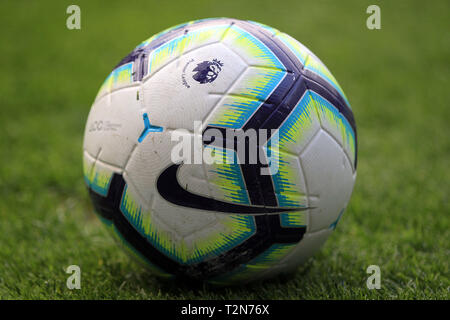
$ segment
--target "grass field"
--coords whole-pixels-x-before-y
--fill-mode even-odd
[[[449,204],[450,178],[450,92],[449,88],[450,46],[449,2],[397,1],[206,1],[147,1],[133,3],[112,1],[101,4],[90,1],[75,1],[81,8],[82,30],[66,29],[66,8],[73,1],[1,1],[0,55],[2,62],[0,70],[0,299],[240,299],[450,299],[450,208]],[[160,282],[120,250],[95,216],[82,177],[81,152],[84,127],[90,106],[100,85],[116,63],[144,39],[165,28],[189,20],[217,16],[226,16],[263,22],[290,34],[305,44],[323,60],[340,82],[351,102],[358,127],[359,153],[358,176],[351,202],[337,229],[319,253],[298,271],[292,279],[232,288],[193,287],[182,283]],[[80,265],[82,272],[82,290],[67,290],[65,268],[72,264]],[[374,2],[381,7],[382,30],[367,30],[366,25],[366,7]],[[381,267],[381,290],[368,290],[366,268],[374,264]]]

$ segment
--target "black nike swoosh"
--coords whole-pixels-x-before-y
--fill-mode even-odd
[[[169,202],[176,205],[210,211],[214,211],[226,213],[245,214],[257,214],[276,213],[292,211],[302,211],[310,209],[306,207],[285,208],[275,207],[252,206],[242,205],[217,200],[192,193],[184,189],[179,183],[177,177],[177,172],[182,163],[172,165],[165,169],[158,178],[157,183],[157,188],[160,195]]]

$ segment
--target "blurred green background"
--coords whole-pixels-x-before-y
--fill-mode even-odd
[[[241,298],[294,299],[304,298],[369,299],[449,299],[450,210],[448,201],[450,174],[449,86],[450,38],[450,1],[260,1],[89,1],[4,1],[0,1],[0,58],[0,299],[88,298],[92,299]],[[119,249],[94,214],[83,182],[81,161],[84,126],[92,102],[101,84],[118,61],[149,36],[175,24],[205,17],[232,17],[265,23],[293,36],[312,50],[331,70],[347,94],[354,111],[358,129],[359,153],[358,177],[350,205],[339,225],[322,250],[291,279],[231,288],[192,287],[182,283],[165,283],[154,278]],[[82,269],[81,290],[67,290],[65,268],[74,263]],[[381,290],[367,290],[365,268],[374,264],[381,267]],[[66,9],[72,3],[81,7],[81,30],[68,30]],[[368,30],[366,9],[372,3],[381,7],[381,30]]]

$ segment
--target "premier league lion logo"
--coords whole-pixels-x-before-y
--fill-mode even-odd
[[[193,69],[194,72],[197,72],[193,75],[193,79],[202,84],[206,83],[210,83],[214,81],[218,76],[219,73],[222,69],[223,65],[224,64],[217,60],[218,59],[213,59],[211,63],[211,61],[204,61],[198,64],[196,68]]]

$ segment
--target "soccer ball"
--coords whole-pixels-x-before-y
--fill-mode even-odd
[[[165,277],[182,277],[217,284],[243,283],[292,272],[319,249],[335,228],[350,199],[356,176],[357,149],[355,120],[348,100],[334,77],[321,61],[308,49],[289,35],[260,23],[224,18],[193,21],[174,27],[153,36],[139,45],[117,65],[103,83],[90,111],[85,131],[83,155],[84,161],[84,178],[97,213],[125,248],[158,275]],[[256,160],[250,161],[256,151]]]

